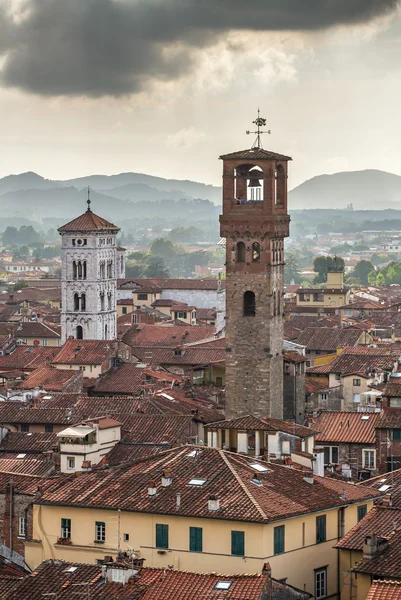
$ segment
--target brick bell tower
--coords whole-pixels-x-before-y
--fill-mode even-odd
[[[283,305],[284,283],[284,238],[288,237],[290,217],[287,213],[287,176],[290,157],[264,150],[261,144],[261,129],[267,122],[259,116],[254,122],[257,127],[255,144],[250,149],[219,156],[223,163],[223,213],[220,217],[220,232],[226,241],[226,418],[247,414],[283,419]]]

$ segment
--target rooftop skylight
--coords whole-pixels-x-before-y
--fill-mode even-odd
[[[227,590],[231,587],[232,583],[231,581],[218,581],[214,589],[219,590]]]
[[[74,566],[72,566],[65,570],[66,573],[71,573],[76,571],[78,567]]]
[[[385,485],[387,484],[383,485],[379,488],[379,491],[383,491],[383,492],[388,490],[391,486],[389,485]]]
[[[24,453],[20,453],[22,454],[19,454],[15,457],[18,459],[22,459],[27,455]]]
[[[261,464],[257,463],[250,463],[247,465],[259,472],[268,472],[269,470],[268,468]]]
[[[204,479],[200,479],[194,478],[195,479],[191,479],[188,483],[188,485],[199,486],[203,486],[206,482],[208,480]]]

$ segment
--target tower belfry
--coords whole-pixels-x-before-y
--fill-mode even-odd
[[[220,217],[220,234],[226,241],[226,417],[248,414],[277,418],[283,417],[283,327],[284,263],[284,238],[288,237],[290,217],[287,213],[287,176],[290,157],[266,150],[261,147],[261,128],[267,122],[259,116],[254,122],[257,128],[257,137],[253,146],[249,149],[220,156],[223,163],[223,213]]]
[[[115,225],[93,213],[91,209],[90,189],[88,186],[87,210],[81,215],[58,229],[62,239],[62,308],[61,312],[62,344],[70,337],[83,339],[116,340],[116,303],[117,279],[124,276],[124,250],[117,247],[116,237],[120,229]]]

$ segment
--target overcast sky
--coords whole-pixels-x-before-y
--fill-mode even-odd
[[[218,155],[251,146],[253,138],[244,134],[251,127],[258,105],[273,133],[263,139],[264,147],[291,156],[290,179],[291,188],[316,174],[375,167],[401,175],[401,14],[397,0],[191,0],[0,0],[0,119],[1,125],[0,176],[32,170],[48,178],[64,179],[95,173],[109,174],[128,171],[220,184],[221,168]]]

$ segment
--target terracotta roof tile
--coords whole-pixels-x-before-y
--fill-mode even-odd
[[[214,423],[209,423],[208,427],[223,429],[254,430],[277,431],[285,432],[302,438],[310,437],[316,434],[315,430],[295,423],[282,420],[267,418],[258,418],[251,415],[219,421]]]
[[[268,469],[260,473],[251,466],[256,461],[246,457],[216,449],[203,447],[183,446],[139,461],[130,466],[84,474],[80,478],[59,477],[58,485],[46,490],[38,501],[39,504],[64,505],[115,509],[117,507],[123,511],[146,512],[258,522],[267,522],[294,516],[342,506],[345,502],[341,498],[344,488],[348,504],[376,497],[380,493],[324,477],[315,477],[313,485],[305,481],[302,473],[280,465],[259,463]],[[150,480],[161,481],[161,475],[166,468],[170,470],[172,477],[172,484],[166,488],[157,485],[158,491],[157,496],[149,497],[147,488]],[[208,498],[214,494],[220,499],[220,510],[215,512],[208,511]],[[190,486],[189,481],[194,478],[206,479],[204,486]],[[176,494],[179,490],[181,494],[181,506],[177,514]],[[262,485],[255,485],[252,480],[258,472]]]
[[[306,377],[308,378],[305,378],[305,392],[308,394],[317,393],[329,389],[329,383],[325,381],[321,381],[317,379],[314,379],[310,377]]]
[[[58,348],[34,346],[19,346],[10,355],[0,356],[0,371],[11,370],[15,370],[32,371],[52,361],[58,352]]]
[[[401,579],[401,529],[397,529],[388,536],[388,546],[384,549],[375,557],[362,560],[354,566],[351,570],[355,572],[369,574],[375,577]]]
[[[0,444],[0,453],[15,453],[40,454],[44,452],[51,451],[58,443],[57,437],[56,433],[32,433],[12,432],[8,432],[5,438]]]
[[[397,408],[389,408],[391,409],[386,409],[380,413],[379,417],[376,424],[376,429],[388,429],[401,428],[401,409]]]
[[[374,444],[376,439],[375,428],[379,414],[377,413],[366,413],[339,411],[326,411],[314,420],[314,427],[320,432],[315,439],[316,443],[330,442],[331,443],[357,443]]]
[[[389,473],[382,474],[356,484],[358,485],[381,491],[382,494],[391,494],[392,507],[401,508],[401,467]],[[379,499],[374,502],[378,505],[382,505],[384,500]]]
[[[367,596],[365,600],[401,600],[401,581],[381,580],[373,581]]]
[[[145,367],[138,367],[136,363],[123,363],[122,365],[111,369],[98,379],[95,385],[96,393],[102,393],[112,395],[126,394],[131,395],[138,391],[138,390],[145,381]]]
[[[378,506],[372,508],[363,519],[356,524],[335,546],[337,548],[349,550],[362,551],[366,536],[374,533],[379,536],[387,537],[393,532],[395,523],[401,523],[401,509],[397,508],[387,508]]]
[[[175,347],[184,344],[201,341],[207,338],[211,338],[216,332],[214,326],[201,327],[188,325],[185,329],[181,326],[174,326],[151,325],[146,324],[138,330],[135,326],[131,329],[127,331],[123,337],[123,342],[134,348],[141,346],[158,346],[162,347],[171,346]]]
[[[361,335],[361,331],[358,329],[347,328],[337,329],[330,327],[308,327],[304,329],[296,340],[296,343],[306,347],[307,350],[325,352],[336,351],[336,349],[340,347],[356,345]]]
[[[73,364],[78,365],[83,364],[101,365],[107,360],[115,354],[115,345],[112,341],[102,340],[67,340],[53,360],[53,364]]]
[[[31,321],[27,321],[19,324],[15,332],[16,338],[60,338],[60,333],[56,331],[48,326],[40,322]]]
[[[30,374],[21,385],[21,389],[30,390],[37,388],[49,391],[62,391],[69,385],[75,381],[82,381],[82,371],[75,371],[64,369],[57,369],[50,366],[46,366],[37,369]]]
[[[88,231],[109,230],[119,231],[119,228],[110,222],[103,218],[97,215],[90,210],[88,210],[78,217],[64,225],[57,230],[60,232]]]
[[[223,160],[245,160],[249,161],[256,160],[277,160],[288,161],[293,159],[289,156],[283,155],[260,148],[253,148],[222,155],[219,158]]]

